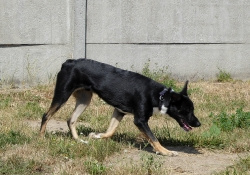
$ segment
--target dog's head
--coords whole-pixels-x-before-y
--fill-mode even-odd
[[[188,82],[187,80],[181,92],[177,93],[173,91],[169,90],[164,95],[162,98],[161,112],[164,113],[164,112],[176,120],[182,128],[186,131],[190,131],[192,128],[193,127],[199,127],[201,124],[194,114],[194,107],[193,103],[188,96],[187,92],[187,88]]]

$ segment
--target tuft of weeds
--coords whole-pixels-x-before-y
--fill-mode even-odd
[[[210,116],[212,119],[214,124],[220,129],[227,132],[232,131],[236,128],[249,128],[250,126],[250,112],[244,112],[242,108],[238,108],[240,109],[237,109],[235,114],[228,114],[225,112],[221,112],[220,114],[216,115],[215,116],[212,112],[210,115]]]
[[[10,144],[12,145],[21,144],[29,143],[30,142],[30,138],[23,134],[19,131],[10,130],[8,133],[0,133],[0,148],[3,148],[5,145]]]
[[[239,143],[237,143],[238,137],[240,137],[244,138],[246,134],[243,133],[248,132],[248,131],[250,127],[250,112],[244,112],[242,108],[238,108],[234,114],[229,114],[225,112],[222,112],[215,116],[212,112],[209,117],[212,119],[212,124],[209,129],[201,134],[200,139],[199,141],[203,143],[201,144],[206,147],[215,148],[222,148],[226,147],[228,148],[231,146],[234,151],[245,151],[249,150],[249,146],[239,146]],[[247,140],[246,143],[247,145]]]
[[[149,68],[150,64],[150,60],[147,60],[149,61],[145,63],[141,73],[145,76],[150,78],[165,85],[165,86],[170,87],[177,91],[181,90],[181,87],[177,86],[176,84],[177,82],[169,76],[170,75],[165,72],[167,72],[167,68],[165,67],[161,69],[153,70],[152,70]]]
[[[218,83],[219,82],[231,82],[233,80],[230,73],[226,72],[225,70],[219,69],[219,73],[216,75]]]
[[[88,173],[92,175],[103,175],[107,174],[107,167],[101,163],[96,160],[89,160],[85,162],[84,161],[84,165]]]

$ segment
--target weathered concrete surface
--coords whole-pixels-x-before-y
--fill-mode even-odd
[[[5,83],[19,85],[28,83],[29,84],[47,83],[55,78],[56,73],[59,71],[62,62],[69,58],[72,58],[73,52],[72,40],[74,16],[72,8],[73,8],[74,4],[71,0],[52,0],[48,1],[26,0],[18,1],[20,0],[1,0],[0,3],[0,85]]]
[[[88,1],[87,50],[87,57],[115,65],[119,67],[140,71],[146,62],[150,59],[152,69],[156,69],[162,67],[168,67],[168,71],[175,77],[182,79],[192,79],[194,80],[215,78],[220,69],[229,72],[233,78],[242,79],[250,79],[250,0],[241,0],[237,1],[225,0],[204,1],[200,0],[190,1],[169,0],[165,1],[161,0],[151,0],[147,1],[139,0],[107,0],[103,1],[97,0]]]
[[[185,1],[175,0],[118,0],[92,0],[88,2],[88,35],[87,42],[90,43],[250,43],[250,0],[240,0],[236,1],[228,0],[215,0],[211,1],[197,0],[189,0]]]
[[[70,0],[52,0],[48,1],[28,0],[0,0],[0,44],[65,44],[71,42],[70,14],[71,9]]]
[[[86,34],[85,30],[86,26],[86,1],[84,0],[75,0],[74,9],[74,35],[73,33],[74,38],[73,45],[74,45],[73,58],[81,58],[85,57],[85,50]]]
[[[60,70],[61,64],[63,62],[67,59],[71,57],[71,50],[68,46],[54,45],[42,45],[40,46],[25,46],[5,48],[0,48],[0,80],[1,84],[15,84],[13,85],[32,84],[46,83],[54,81],[56,73]]]
[[[131,70],[140,71],[144,67],[146,62],[150,59],[150,66],[153,71],[160,68],[167,67],[167,72],[171,74],[172,76],[181,80],[190,79],[188,80],[214,79],[219,71],[218,69],[225,70],[231,74],[234,79],[250,79],[250,44],[204,44],[200,45],[196,44],[158,45],[125,44],[88,44],[87,48],[88,58],[93,59],[115,65],[115,66]]]

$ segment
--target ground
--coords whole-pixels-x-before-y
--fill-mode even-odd
[[[156,115],[150,118],[149,125],[153,132],[162,144],[169,150],[177,151],[179,155],[175,157],[156,155],[150,146],[133,123],[133,116],[126,115],[112,138],[104,140],[89,140],[88,144],[80,143],[73,140],[68,132],[66,121],[72,113],[76,104],[73,97],[55,114],[48,124],[45,138],[38,137],[42,115],[49,107],[53,94],[54,85],[39,86],[27,89],[0,89],[0,174],[99,174],[128,175],[163,174],[180,175],[191,174],[215,174],[220,175],[241,174],[245,175],[250,174],[250,141],[249,137],[250,125],[249,121],[250,117],[250,82],[238,81],[222,82],[190,82],[189,89],[190,96],[195,106],[195,114],[202,124],[200,128],[195,128],[190,132],[185,132],[178,125],[175,120],[168,116]],[[94,94],[91,104],[78,119],[77,128],[81,138],[87,141],[89,132],[104,132],[108,127],[113,108],[108,105]],[[184,86],[181,82],[174,83],[170,86],[177,92]]]
[[[242,158],[246,157],[249,153],[229,153],[222,150],[195,149],[191,147],[183,146],[178,146],[176,147],[167,147],[167,149],[178,152],[178,156],[173,157],[161,156],[159,154],[159,159],[163,161],[163,166],[170,167],[170,174],[181,175],[209,175],[226,169],[226,167],[233,165],[239,161]],[[114,164],[119,167],[125,166],[127,164],[133,162],[133,163],[138,162],[141,157],[140,155],[145,151],[154,154],[150,148],[145,150],[141,150],[134,148],[130,148],[132,149],[122,151],[122,153],[117,153],[109,158],[104,162],[109,166],[113,166]],[[55,120],[51,119],[47,126],[47,132],[68,132],[68,127],[66,121]],[[39,129],[41,121],[32,121],[30,120],[25,122],[35,130]],[[78,125],[82,125],[81,121]]]

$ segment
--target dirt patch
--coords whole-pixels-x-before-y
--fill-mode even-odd
[[[169,170],[170,174],[181,175],[185,175],[189,174],[196,175],[207,175],[224,170],[227,167],[234,164],[242,158],[248,155],[247,153],[242,153],[238,154],[226,153],[222,151],[224,150],[218,151],[211,151],[204,149],[195,149],[191,147],[183,147],[177,146],[179,147],[167,147],[167,149],[178,152],[178,156],[174,157],[160,156],[159,154],[159,161],[161,161],[163,165],[162,166]],[[146,151],[135,149],[137,148],[131,148],[133,149],[126,150],[122,153],[118,153],[113,156],[109,157],[106,161],[107,166],[113,166],[122,167],[128,164],[134,164],[132,163],[139,164],[142,154],[147,152],[151,152],[151,148],[144,150]],[[47,126],[47,132],[68,132],[67,121],[50,120]],[[40,121],[26,121],[26,124],[36,130],[38,130],[40,126]],[[82,124],[81,122],[77,124]]]
[[[67,122],[66,121],[62,121],[56,120],[51,119],[48,123],[46,127],[46,131],[51,132],[58,132],[56,131],[64,132],[68,132],[69,130],[67,124]],[[29,120],[25,122],[26,124],[34,129],[36,129],[36,130],[40,128],[41,122],[42,121],[35,121]]]
[[[170,174],[181,175],[207,175],[224,170],[229,166],[234,164],[241,158],[247,156],[244,153],[238,154],[223,153],[219,151],[214,152],[205,150],[199,150],[199,153],[193,153],[196,152],[193,148],[187,147],[166,147],[170,150],[178,151],[178,156],[174,157],[160,156],[159,157],[158,161],[162,162],[162,166],[169,170]],[[115,165],[121,167],[127,166],[129,164],[138,164],[143,154],[142,150],[129,149],[131,150],[125,150],[123,154],[113,156],[107,160],[107,165]]]

